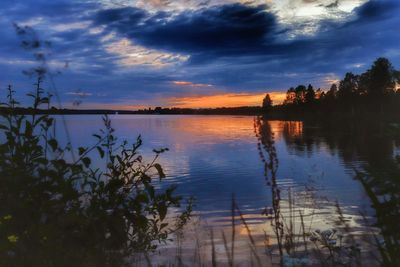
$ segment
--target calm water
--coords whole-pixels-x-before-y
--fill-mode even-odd
[[[153,149],[169,148],[168,152],[162,154],[159,160],[168,177],[156,187],[177,185],[177,194],[187,197],[193,196],[195,200],[193,223],[188,224],[182,236],[173,236],[173,241],[161,245],[159,251],[152,256],[153,263],[173,263],[178,252],[191,263],[199,257],[204,263],[211,263],[211,240],[215,241],[216,256],[223,263],[227,262],[224,236],[228,237],[228,243],[232,241],[231,201],[233,193],[247,224],[242,223],[236,211],[235,226],[235,262],[248,267],[253,256],[249,243],[248,227],[251,231],[256,249],[266,262],[270,262],[264,246],[276,247],[271,219],[262,214],[265,209],[271,207],[271,187],[267,184],[255,130],[255,118],[250,116],[116,115],[110,117],[118,140],[134,142],[139,134],[144,141],[140,151],[147,163],[154,157]],[[298,238],[302,229],[307,233],[317,229],[325,230],[334,228],[341,232],[340,225],[334,224],[338,219],[336,201],[340,205],[344,219],[350,226],[351,237],[356,235],[358,242],[372,233],[379,233],[379,244],[385,244],[387,253],[395,260],[400,252],[400,193],[400,123],[386,123],[364,119],[345,121],[273,121],[261,120],[257,127],[263,129],[262,140],[269,140],[273,134],[279,164],[277,180],[282,197],[280,208],[283,222],[292,221]],[[103,128],[102,115],[78,115],[74,116],[56,116],[56,135],[62,146],[69,141],[61,120],[65,119],[72,146],[76,149],[81,146],[88,147],[95,145],[97,139],[92,136]],[[375,245],[362,246],[364,255],[378,254]],[[91,156],[93,164],[99,168],[105,168],[105,160],[97,157]],[[376,227],[365,227],[365,218]],[[271,262],[280,261],[276,256]],[[277,249],[271,252],[277,256]],[[363,258],[369,262],[370,256]],[[301,227],[304,218],[305,228]],[[290,198],[292,205],[287,204]]]
[[[168,177],[165,184],[178,184],[178,194],[196,197],[195,210],[203,219],[216,225],[229,225],[230,202],[233,192],[243,212],[249,217],[250,223],[256,224],[263,221],[260,214],[265,207],[270,205],[270,190],[266,185],[263,173],[263,166],[257,148],[257,140],[254,133],[254,118],[235,116],[164,116],[117,115],[111,117],[118,138],[134,141],[137,135],[142,135],[144,143],[141,151],[150,161],[153,148],[168,147],[170,151],[162,155],[160,161],[165,169]],[[321,197],[334,201],[338,201],[347,214],[357,215],[360,210],[373,214],[369,197],[364,187],[359,181],[354,179],[355,170],[374,170],[378,173],[383,173],[388,169],[387,162],[393,159],[399,147],[396,139],[386,133],[391,132],[380,125],[369,124],[367,126],[356,123],[341,123],[337,125],[282,121],[270,121],[265,123],[269,124],[274,133],[279,161],[279,184],[285,190],[289,188],[299,194],[305,193],[305,185]],[[101,116],[66,116],[74,147],[88,146],[96,141],[90,135],[97,132],[102,126]],[[60,135],[64,134],[60,122],[57,129]],[[330,213],[326,210],[320,213]]]

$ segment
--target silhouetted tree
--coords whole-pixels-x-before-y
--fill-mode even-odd
[[[358,75],[348,72],[339,84],[332,84],[329,90],[325,92],[319,88],[315,91],[310,83],[306,88],[303,84],[296,87],[291,87],[287,92],[283,105],[274,106],[273,109],[278,111],[301,112],[317,109],[316,111],[329,111],[342,113],[351,111],[352,114],[366,112],[376,112],[380,110],[381,113],[388,112],[388,114],[400,113],[400,71],[395,70],[389,60],[385,58],[378,58],[373,64],[370,69],[365,72]]]
[[[346,72],[344,79],[340,81],[338,94],[339,98],[347,100],[353,97],[357,93],[358,85],[358,76],[350,72],[348,72],[347,74]]]
[[[305,95],[305,102],[308,104],[310,104],[314,102],[315,101],[315,97],[316,95],[314,90],[311,84],[309,84]]]
[[[297,104],[301,104],[305,102],[306,88],[304,85],[298,85],[295,89],[295,103]]]
[[[330,100],[332,100],[336,99],[338,88],[337,90],[337,86],[334,82],[334,84],[332,84],[329,90],[326,94],[326,98]]]
[[[395,71],[392,65],[388,59],[384,58],[378,58],[373,64],[370,70],[368,70],[369,76],[369,80],[368,93],[372,96],[382,96],[394,92],[395,87],[396,83],[396,78]]]
[[[319,88],[315,91],[316,99],[320,99],[324,96],[324,92],[320,89],[322,88]]]
[[[357,91],[358,95],[367,95],[369,90],[370,84],[370,71],[367,71],[358,76],[358,86]]]
[[[273,102],[272,101],[269,94],[266,94],[266,95],[263,100],[262,107],[264,112],[267,112],[271,110]]]
[[[286,95],[286,99],[284,100],[284,104],[286,105],[293,104],[295,101],[296,95],[295,90],[292,86],[287,92]]]

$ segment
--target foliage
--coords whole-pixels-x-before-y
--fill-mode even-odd
[[[340,81],[339,86],[338,97],[341,99],[345,100],[349,100],[355,96],[357,94],[358,78],[357,76],[350,72],[348,72],[347,74],[346,72],[344,79]]]
[[[295,88],[291,87],[287,92],[283,105],[274,109],[280,109],[297,111],[313,111],[317,110],[330,111],[342,111],[354,113],[357,111],[361,112],[370,111],[374,112],[378,111],[383,112],[388,112],[399,111],[400,101],[400,90],[396,90],[396,85],[400,84],[400,78],[399,71],[396,71],[388,59],[384,58],[378,58],[373,63],[370,69],[363,73],[358,75],[351,72],[346,73],[344,77],[338,84],[332,84],[330,89],[325,93],[320,89],[314,90],[311,84],[307,88],[303,85],[300,85]]]
[[[314,102],[316,94],[311,84],[309,84],[306,91],[305,96],[305,103],[312,104]]]
[[[271,110],[273,104],[272,99],[271,99],[269,94],[266,94],[266,95],[263,100],[262,107],[262,108],[264,112],[269,112],[267,111]]]
[[[132,145],[125,141],[120,143],[115,136],[109,118],[103,117],[105,127],[98,135],[94,135],[97,141],[93,147],[79,147],[78,158],[68,156],[73,150],[70,145],[61,146],[54,133],[54,118],[47,115],[20,115],[14,112],[19,103],[13,97],[14,92],[9,85],[7,100],[3,105],[6,111],[1,114],[0,131],[4,138],[0,148],[0,266],[123,266],[136,253],[151,251],[157,249],[158,244],[169,240],[170,234],[182,228],[189,220],[191,209],[191,202],[175,217],[171,215],[172,209],[177,209],[181,206],[182,198],[174,194],[175,187],[169,187],[164,190],[155,188],[154,180],[157,176],[161,181],[165,176],[162,166],[157,161],[158,157],[168,149],[154,150],[155,158],[147,164],[137,150],[143,145],[140,135]],[[33,111],[43,106],[50,106],[51,95],[44,96],[45,91],[41,88],[42,78],[38,77],[35,92],[28,95],[33,99]],[[107,162],[105,170],[92,166],[92,156],[95,151]]]

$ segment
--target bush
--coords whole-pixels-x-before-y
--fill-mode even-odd
[[[54,133],[54,117],[37,114],[38,108],[45,106],[50,107],[51,95],[44,96],[44,91],[41,87],[42,80],[39,76],[34,94],[28,94],[33,98],[32,115],[24,115],[16,112],[18,104],[14,97],[11,85],[8,89],[7,103],[2,104],[0,131],[4,138],[0,148],[0,266],[121,266],[129,263],[134,255],[155,250],[160,243],[168,241],[171,234],[184,226],[189,219],[191,211],[191,200],[175,218],[171,214],[171,209],[181,207],[182,198],[174,194],[175,187],[156,190],[153,182],[155,178],[164,179],[165,175],[157,158],[168,149],[155,150],[155,157],[150,163],[146,163],[138,152],[142,142],[140,135],[132,145],[125,141],[120,144],[115,136],[109,118],[103,117],[105,128],[96,136],[97,142],[93,147],[80,147],[77,152],[79,156],[68,161],[66,154],[74,151],[69,144],[62,148]],[[102,170],[92,166],[90,154],[96,152],[107,161],[106,169]]]

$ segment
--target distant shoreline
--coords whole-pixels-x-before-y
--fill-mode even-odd
[[[288,110],[283,110],[276,106],[274,106],[270,112],[264,112],[261,107],[249,107],[227,108],[203,109],[180,109],[176,108],[172,109],[160,109],[156,111],[155,109],[132,111],[127,110],[89,109],[58,109],[54,108],[43,110],[45,109],[40,109],[35,112],[31,109],[27,108],[16,108],[13,113],[28,115],[38,114],[59,115],[214,115],[237,116],[262,116],[267,119],[272,120],[291,120],[295,121],[316,120],[332,120],[336,121],[341,120],[380,120],[385,121],[400,122],[400,114],[394,113],[382,113],[362,111],[354,114],[350,114],[347,112],[339,112],[337,111],[325,112],[318,110],[311,111],[295,112]],[[0,113],[10,113],[9,109],[5,108],[0,108]]]
[[[261,107],[236,107],[234,108],[207,108],[201,109],[161,108],[141,110],[132,111],[130,110],[119,110],[97,109],[59,109],[55,108],[47,109],[41,109],[35,110],[28,108],[18,108],[14,109],[14,113],[27,115],[32,114],[66,115],[116,115],[114,114],[123,115],[250,115],[252,116],[263,115],[263,111]],[[8,113],[10,112],[8,108],[0,108],[0,113]]]

